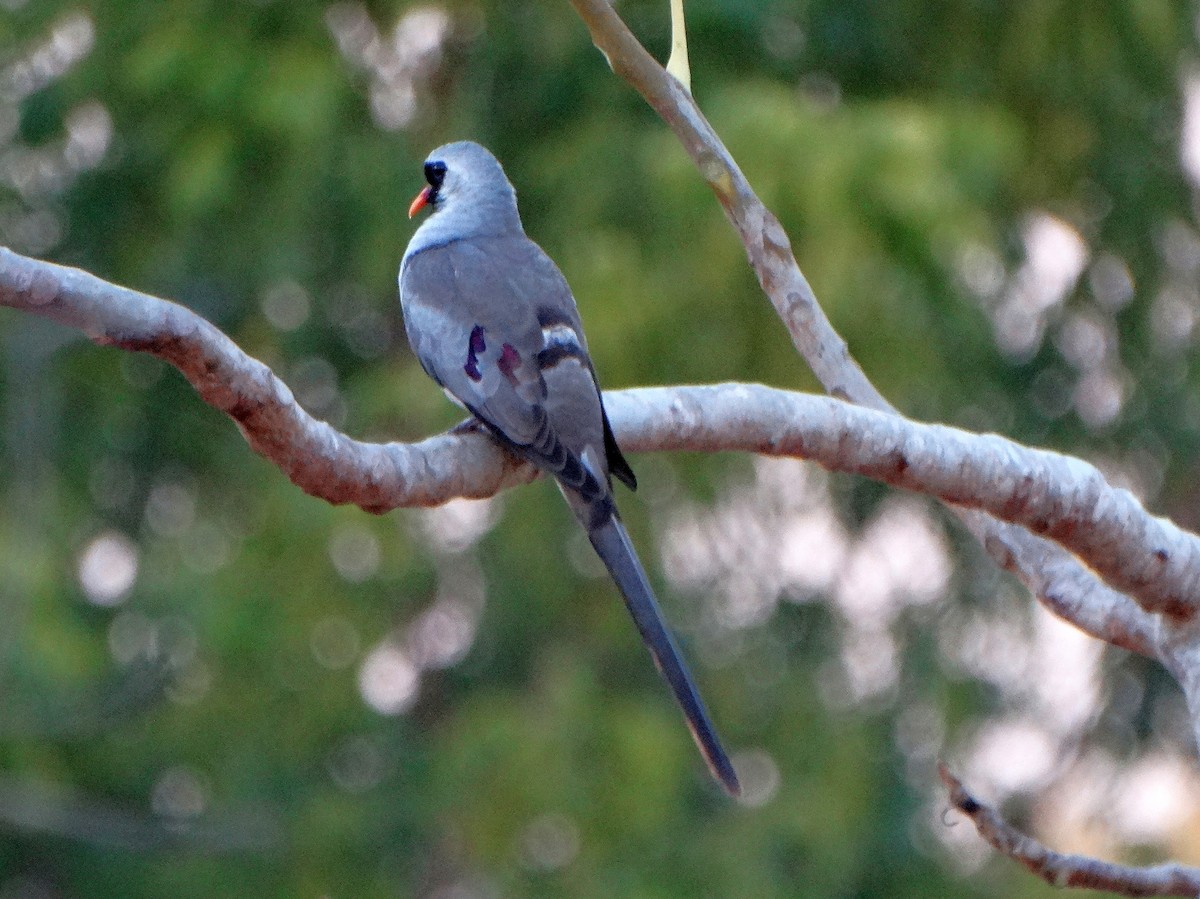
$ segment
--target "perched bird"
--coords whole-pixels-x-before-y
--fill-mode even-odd
[[[682,708],[695,741],[714,775],[732,796],[740,792],[737,776],[715,733],[703,703],[663,619],[647,577],[616,510],[612,490],[612,476],[635,490],[637,480],[616,442],[607,418],[573,294],[557,266],[523,231],[514,190],[497,159],[478,143],[457,141],[434,150],[423,164],[426,185],[410,206],[410,218],[427,206],[433,211],[412,236],[399,271],[400,300],[409,342],[427,374],[480,422],[500,443],[553,477],[622,594],[645,643]]]

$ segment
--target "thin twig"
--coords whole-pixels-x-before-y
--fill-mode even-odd
[[[732,156],[690,95],[645,49],[616,13],[609,0],[570,0],[590,32],[593,41],[615,73],[630,83],[673,131],[715,195],[741,239],[760,284],[786,326],[796,348],[831,395],[873,408],[891,410],[891,405],[867,379],[821,309],[812,290],[796,263],[787,234],[773,213],[760,201]]]
[[[1030,871],[1054,886],[1108,891],[1122,896],[1200,896],[1200,869],[1172,863],[1146,867],[1126,866],[1081,855],[1060,853],[1050,849],[1010,824],[995,810],[972,796],[960,780],[951,773],[943,761],[938,763],[938,774],[947,789],[951,804],[972,821],[981,837],[997,850],[1022,864]]]

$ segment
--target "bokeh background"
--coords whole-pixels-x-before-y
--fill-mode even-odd
[[[643,489],[620,502],[747,787],[741,804],[726,801],[708,778],[616,595],[550,484],[538,483],[493,499],[375,517],[303,496],[163,363],[94,345],[50,322],[4,310],[0,335],[0,896],[761,896],[1051,896],[1052,890],[981,845],[969,824],[948,815],[933,770],[940,754],[980,793],[1055,847],[1133,861],[1200,858],[1200,780],[1180,693],[1157,666],[1089,640],[1039,609],[926,501],[796,462],[727,455],[635,456]],[[606,67],[566,2],[0,1],[0,243],[187,304],[276,370],[312,413],[364,440],[419,439],[458,418],[405,347],[394,284],[424,154],[444,140],[473,137],[498,153],[518,188],[527,227],[572,281],[606,386],[750,379],[797,390],[816,387],[763,297],[719,208],[663,125]],[[695,95],[763,198],[780,216],[819,298],[872,379],[906,413],[1079,453],[1184,526],[1197,526],[1200,373],[1194,363],[1200,263],[1200,58],[1196,3],[1045,0],[688,0]],[[629,0],[618,9],[660,59],[669,45],[667,0]]]

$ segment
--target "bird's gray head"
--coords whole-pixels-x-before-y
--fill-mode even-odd
[[[412,203],[409,212],[410,218],[427,205],[433,212],[413,237],[414,244],[420,237],[423,247],[465,237],[522,232],[515,192],[497,159],[481,145],[466,140],[441,146],[428,155],[423,166],[427,185]]]

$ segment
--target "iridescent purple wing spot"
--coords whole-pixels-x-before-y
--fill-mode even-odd
[[[472,330],[469,338],[467,352],[467,360],[463,367],[465,372],[470,379],[477,382],[483,378],[478,365],[478,358],[486,349],[483,326],[475,325]]]
[[[498,361],[498,366],[501,372],[508,381],[515,386],[517,382],[516,369],[521,365],[521,357],[518,351],[508,343],[504,343],[502,350],[501,355]]]

